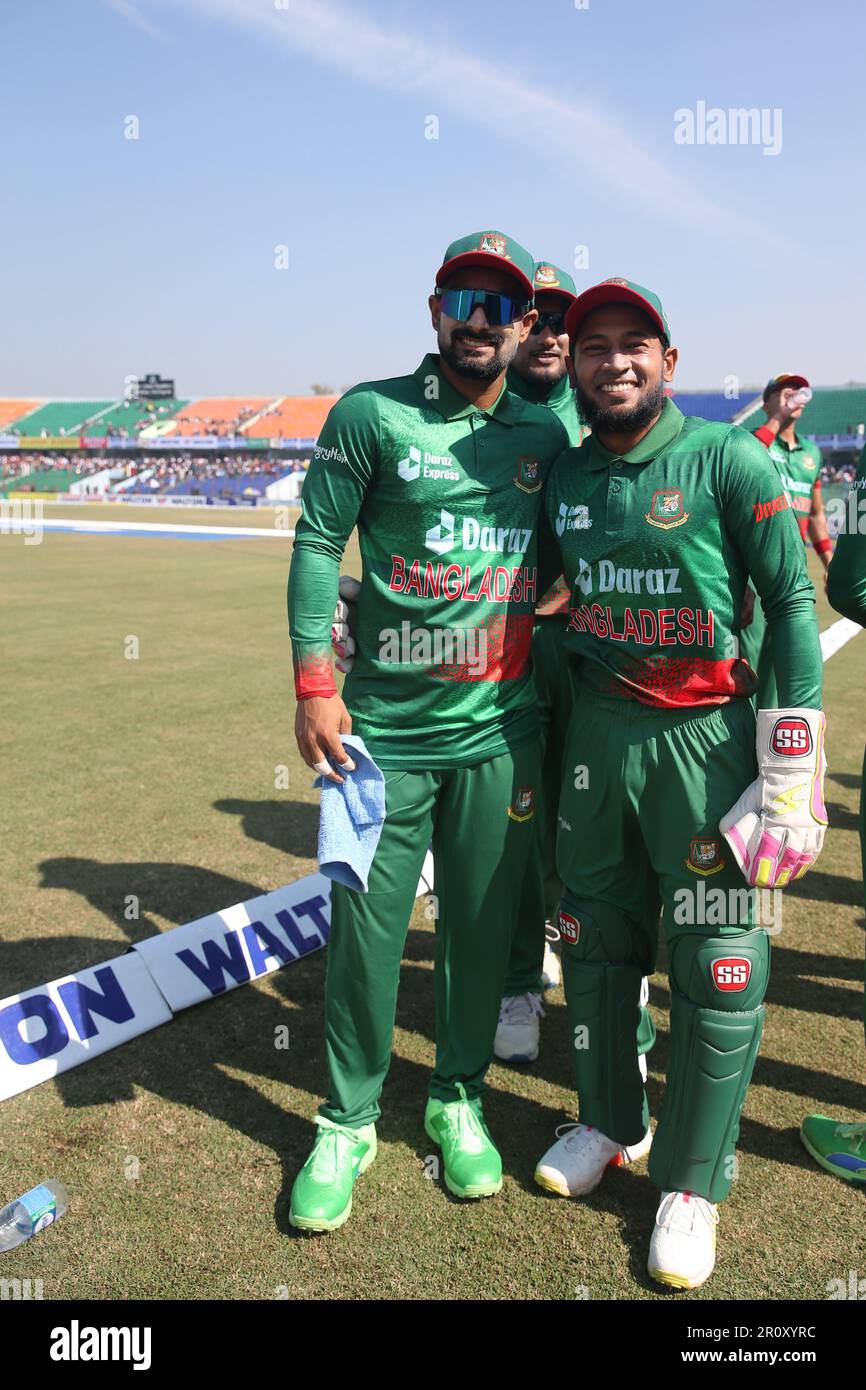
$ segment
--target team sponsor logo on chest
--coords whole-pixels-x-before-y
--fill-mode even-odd
[[[590,529],[593,521],[589,518],[587,505],[569,505],[563,502],[559,506],[559,512],[555,522],[555,528],[558,536],[564,535],[566,531]]]
[[[716,873],[725,867],[726,860],[722,857],[720,844],[717,840],[697,837],[691,840],[688,858],[684,861],[687,868],[703,876],[708,876]]]
[[[680,571],[678,567],[650,568],[616,567],[611,560],[600,560],[598,564],[598,593],[616,592],[631,594],[645,593],[654,595],[677,594],[682,592],[679,580]],[[580,557],[575,584],[584,596],[592,595],[594,588],[593,566]]]
[[[414,482],[421,476],[435,480],[460,481],[460,475],[452,458],[448,455],[442,456],[436,455],[426,450],[423,451],[414,446],[410,446],[408,455],[397,462],[397,477],[406,482]]]
[[[649,510],[645,515],[646,521],[653,526],[664,529],[670,529],[683,525],[689,518],[689,513],[685,511],[682,491],[677,488],[664,488],[654,491]]]
[[[464,517],[458,531],[455,515],[442,508],[439,524],[428,529],[425,536],[425,547],[439,555],[443,555],[458,545],[465,551],[501,552],[505,553],[524,554],[529,546],[532,535],[532,528],[510,527],[499,527],[483,524],[473,517]]]
[[[518,488],[527,493],[533,493],[539,491],[543,483],[540,461],[532,456],[521,456],[517,462],[517,471],[513,481]]]
[[[512,820],[519,822],[524,822],[532,818],[535,809],[534,802],[534,789],[530,786],[519,786],[515,792],[507,813]]]

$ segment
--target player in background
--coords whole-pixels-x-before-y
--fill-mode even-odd
[[[801,1125],[801,1139],[807,1150],[820,1165],[838,1177],[862,1186],[866,1184],[866,1122],[842,1123],[822,1115],[806,1116]],[[845,617],[866,627],[866,534],[857,527],[840,532],[828,574],[828,597],[832,606]],[[860,804],[860,838],[863,873],[866,880],[866,754],[864,756]],[[854,497],[858,499],[857,514],[858,522],[861,514],[860,498],[866,498],[866,448],[860,457],[857,474],[852,487]]]
[[[543,484],[551,463],[568,441],[554,414],[507,391],[505,370],[534,323],[532,257],[502,232],[482,232],[456,241],[447,250],[428,304],[439,347],[411,375],[359,385],[342,397],[328,416],[307,474],[289,578],[288,603],[298,703],[295,735],[305,763],[337,781],[348,760],[339,735],[355,730],[385,775],[386,815],[365,894],[333,884],[325,1008],[330,1095],[319,1111],[314,1149],[293,1186],[290,1221],[304,1230],[332,1230],[348,1219],[355,1179],[375,1158],[380,1093],[389,1065],[401,959],[423,859],[432,839],[438,911],[435,970],[437,1049],[424,1122],[427,1135],[442,1148],[445,1181],[452,1194],[469,1198],[491,1195],[501,1188],[502,1161],[484,1121],[481,1098],[493,1045],[518,896],[533,842],[538,769],[538,721],[529,660],[534,613],[542,582],[537,539]],[[358,604],[358,656],[344,687],[345,703],[336,692],[330,658],[331,625],[341,556],[357,522],[364,578]]]
[[[569,591],[561,576],[538,604],[532,642],[532,662],[541,726],[542,787],[536,811],[536,851],[525,877],[494,1048],[499,1060],[530,1063],[538,1057],[543,987],[561,983],[559,960],[547,943],[547,932],[556,940],[556,928],[552,926],[562,889],[556,873],[556,828],[563,769],[564,741],[574,697],[565,642]],[[536,262],[534,280],[537,320],[512,360],[507,379],[512,392],[554,410],[567,430],[570,444],[577,447],[588,432],[578,414],[568,370],[569,347],[564,315],[577,298],[573,277],[549,261]],[[637,1043],[642,1073],[646,1077],[645,1053],[655,1041],[655,1027],[643,997]],[[630,1151],[620,1161],[640,1156]]]
[[[788,495],[804,541],[809,538],[824,567],[825,580],[832,553],[832,546],[827,527],[820,482],[821,454],[818,446],[809,440],[801,440],[795,429],[811,394],[808,381],[804,376],[789,373],[776,376],[768,382],[763,394],[763,408],[768,420],[753,433],[767,448]],[[766,621],[760,601],[755,600],[752,620],[741,632],[741,654],[760,676],[756,708],[773,708],[777,701],[777,690]],[[755,595],[749,589],[747,599],[747,612]]]
[[[581,1119],[541,1159],[535,1177],[541,1186],[577,1197],[593,1191],[618,1148],[647,1142],[649,1112],[634,1045],[641,977],[654,971],[660,912],[668,947],[671,1053],[664,1099],[649,1158],[649,1174],[661,1193],[647,1264],[652,1278],[675,1288],[699,1287],[714,1269],[717,1204],[731,1190],[740,1114],[761,1036],[770,957],[768,932],[756,924],[756,898],[743,886],[780,887],[804,873],[820,851],[824,833],[822,667],[812,587],[791,505],[765,449],[737,427],[684,417],[665,392],[678,360],[661,303],[655,293],[616,278],[582,293],[567,314],[579,409],[593,430],[589,439],[557,460],[547,484],[546,505],[572,595],[568,635],[579,660],[564,766],[588,769],[578,786],[566,771],[560,803],[557,868],[564,887],[558,922]],[[753,715],[755,674],[735,653],[747,575],[756,583],[773,637],[781,708]]]

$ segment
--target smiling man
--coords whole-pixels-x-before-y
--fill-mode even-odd
[[[819,853],[824,829],[822,671],[814,602],[797,525],[765,448],[739,428],[684,417],[665,393],[678,359],[658,296],[626,280],[614,278],[579,296],[567,315],[579,409],[594,431],[580,449],[563,453],[548,479],[547,507],[572,595],[568,635],[578,662],[560,805],[557,867],[564,886],[558,919],[581,1123],[570,1128],[539,1162],[535,1179],[545,1188],[579,1197],[593,1190],[619,1149],[648,1141],[648,1109],[634,1045],[641,977],[654,971],[660,913],[667,938],[671,1000],[671,1056],[663,1105],[650,1154],[650,1176],[662,1191],[647,1264],[652,1277],[675,1288],[694,1288],[708,1279],[715,1262],[716,1205],[731,1188],[740,1113],[760,1040],[769,967],[769,938],[755,923],[755,900],[743,884],[779,887],[803,874]],[[750,701],[756,677],[735,650],[747,574],[757,586],[773,637],[781,708],[759,714],[757,731]]]
[[[296,1227],[320,1232],[340,1226],[350,1213],[354,1180],[375,1157],[379,1097],[389,1064],[401,958],[424,855],[432,839],[438,909],[435,973],[437,1052],[425,1117],[425,1131],[442,1149],[445,1181],[452,1194],[470,1199],[494,1194],[502,1185],[502,1162],[484,1121],[481,1097],[492,1050],[517,899],[533,840],[538,764],[538,723],[529,659],[535,605],[541,589],[537,536],[544,479],[568,439],[555,414],[506,390],[505,371],[534,323],[532,258],[515,240],[493,230],[463,238],[448,248],[428,304],[439,347],[409,376],[362,384],[346,394],[329,413],[307,475],[289,582],[288,600],[298,702],[296,737],[307,765],[341,781],[333,766],[349,769],[340,736],[354,728],[385,775],[386,816],[365,894],[334,884],[325,1009],[330,1094],[318,1114],[316,1143],[293,1188],[290,1219]],[[339,698],[330,661],[331,626],[341,556],[357,523],[363,570],[358,607],[358,655]],[[446,659],[436,659],[435,633],[453,638]],[[409,632],[409,650],[395,653],[392,634]]]

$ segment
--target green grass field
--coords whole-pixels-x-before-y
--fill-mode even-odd
[[[433,1051],[432,928],[418,909],[408,934],[391,1070],[383,1098],[380,1157],[358,1184],[351,1221],[328,1238],[299,1237],[287,1224],[288,1193],[314,1135],[310,1119],[325,1085],[321,1011],[325,952],[178,1016],[172,1023],[0,1105],[0,1205],[50,1175],[65,1182],[72,1200],[62,1222],[0,1260],[3,1278],[43,1279],[44,1298],[647,1299],[668,1297],[649,1282],[644,1265],[657,1200],[643,1164],[610,1173],[584,1203],[548,1197],[532,1184],[533,1166],[574,1104],[562,991],[547,996],[540,1061],[531,1068],[492,1067],[486,1115],[503,1154],[507,1178],[499,1197],[462,1204],[425,1176],[422,1116]],[[248,539],[200,541],[46,534],[40,546],[0,535],[4,679],[2,685],[3,768],[0,998],[122,953],[131,942],[276,887],[314,869],[318,798],[296,753],[284,585],[292,542]],[[830,833],[818,868],[786,895],[783,933],[775,940],[767,1026],[741,1126],[740,1174],[721,1213],[717,1273],[692,1299],[823,1299],[830,1279],[866,1276],[866,1196],[815,1168],[797,1139],[800,1118],[813,1109],[842,1118],[866,1117],[863,1011],[864,912],[856,826],[865,725],[866,639],[858,636],[827,664]],[[664,975],[655,976],[650,997],[660,1037],[649,1059],[651,1109],[657,1115],[668,1052],[668,990]],[[188,523],[216,515],[135,508],[138,519]],[[129,508],[51,506],[45,516],[108,517]],[[273,524],[269,513],[218,513],[229,524]],[[275,790],[276,769],[290,767],[290,790]],[[290,1029],[290,1050],[275,1048],[275,1028]],[[124,916],[128,894],[141,902],[137,921]],[[125,657],[129,637],[138,638],[138,659]],[[821,628],[835,617],[820,597]],[[346,568],[360,573],[354,547]]]

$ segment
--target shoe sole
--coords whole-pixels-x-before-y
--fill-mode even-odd
[[[832,1175],[857,1186],[866,1186],[866,1166],[859,1172],[842,1169],[830,1163],[820,1152],[815,1149],[801,1130],[800,1137],[804,1147],[816,1163]]]
[[[648,1273],[655,1281],[665,1286],[682,1291],[696,1289],[702,1286],[709,1278],[715,1266],[715,1258],[705,1273],[691,1280],[686,1276],[648,1266]]]
[[[503,1183],[501,1176],[495,1184],[478,1184],[461,1187],[453,1181],[444,1165],[443,1159],[445,1185],[451,1193],[459,1198],[473,1200],[495,1195],[501,1190]],[[428,1125],[425,1120],[425,1132],[441,1151],[441,1142],[437,1134]]]
[[[552,1175],[536,1170],[534,1174],[534,1182],[545,1190],[560,1196],[568,1198],[580,1198],[589,1195],[600,1185],[605,1169],[603,1169],[597,1181],[590,1186],[578,1192],[572,1192],[564,1181],[560,1182]]]
[[[529,1064],[535,1062],[538,1058],[538,1049],[532,1054],[516,1054],[505,1056],[495,1053],[496,1060],[506,1063],[512,1063]]]
[[[338,1229],[348,1220],[352,1210],[352,1193],[350,1192],[348,1204],[338,1216],[329,1220],[324,1218],[297,1217],[289,1210],[289,1223],[293,1228],[312,1233],[325,1233]],[[355,1181],[367,1170],[377,1156],[378,1146],[375,1138],[371,1148],[361,1161],[356,1176]]]

